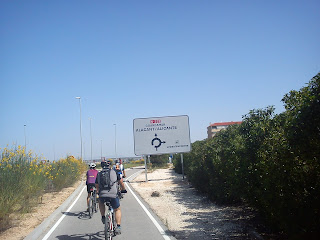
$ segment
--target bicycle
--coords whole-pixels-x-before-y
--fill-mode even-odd
[[[108,201],[104,203],[106,203],[107,211],[107,213],[105,219],[104,229],[105,235],[105,240],[112,240],[113,237],[116,236],[115,229],[116,226],[115,213],[111,205],[110,201]]]
[[[120,201],[123,197],[123,195],[121,191],[121,187],[119,183],[117,187],[117,193]]]
[[[89,218],[91,218],[94,212],[97,212],[97,208],[98,204],[97,199],[97,192],[95,187],[93,185],[90,189],[91,194],[90,197],[88,209],[89,214]]]

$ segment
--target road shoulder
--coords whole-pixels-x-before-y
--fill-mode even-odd
[[[187,181],[182,179],[182,175],[176,173],[171,169],[159,169],[147,174],[148,182],[145,181],[145,175],[144,171],[131,182],[131,185],[135,190],[157,215],[170,231],[175,238],[180,239],[200,239],[204,240],[221,239],[263,239],[263,237],[277,239],[277,237],[266,231],[254,210],[246,206],[240,205],[217,205],[195,190]]]

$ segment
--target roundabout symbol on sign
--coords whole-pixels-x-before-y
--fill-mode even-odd
[[[157,148],[161,146],[162,143],[167,143],[165,141],[161,141],[157,136],[157,134],[155,134],[155,138],[151,141],[152,147],[154,145],[154,146],[156,149],[157,152]],[[153,144],[157,144],[153,142],[157,141],[158,143],[158,145],[156,145]]]

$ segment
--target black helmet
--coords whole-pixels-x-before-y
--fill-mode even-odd
[[[111,163],[109,160],[107,161],[102,161],[101,163],[101,167],[104,168],[109,168],[109,167]]]

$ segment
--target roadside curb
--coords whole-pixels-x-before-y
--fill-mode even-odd
[[[83,188],[86,182],[82,180],[79,185],[73,193],[49,216],[39,225],[29,234],[23,239],[26,240],[34,240],[39,239],[39,237],[43,235],[46,230],[56,221],[58,220],[58,219],[62,214],[74,200],[78,195]]]

